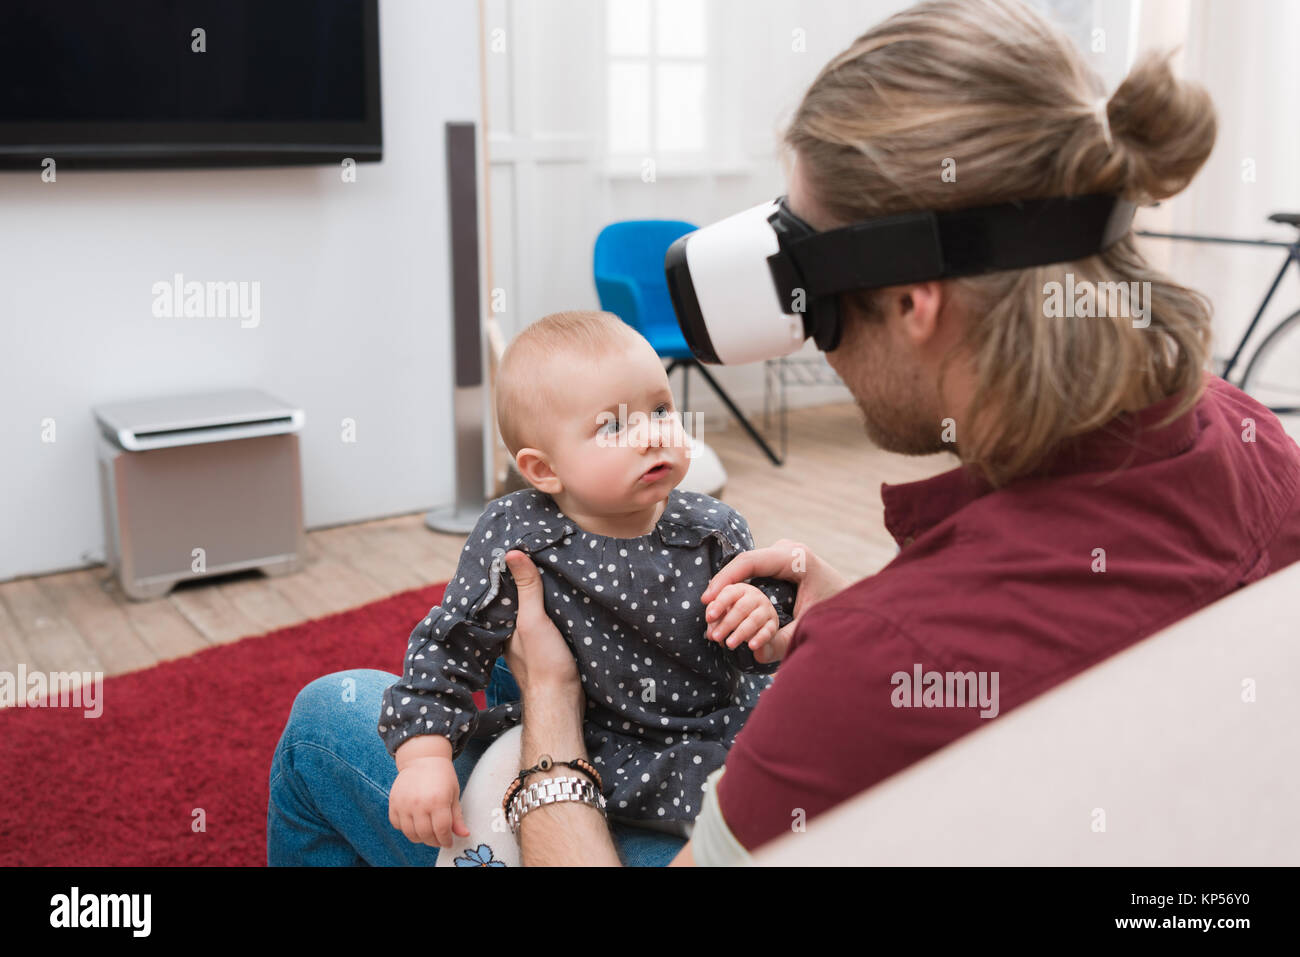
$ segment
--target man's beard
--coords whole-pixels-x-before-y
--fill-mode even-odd
[[[953,445],[942,441],[942,424],[938,422],[922,422],[915,419],[917,407],[898,408],[875,402],[869,406],[858,399],[857,404],[863,416],[864,429],[868,437],[883,450],[908,455],[924,455],[953,450]]]
[[[883,450],[908,455],[924,455],[953,450],[953,445],[942,441],[943,422],[927,414],[927,403],[922,400],[920,375],[913,373],[905,358],[893,356],[885,338],[881,336],[863,353],[872,357],[871,370],[856,381],[865,386],[869,383],[869,401],[855,395],[867,436]]]

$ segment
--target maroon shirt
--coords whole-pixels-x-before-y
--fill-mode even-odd
[[[1152,428],[1177,404],[1173,397],[1070,442],[1033,474],[994,491],[962,467],[916,483],[882,486],[885,525],[902,550],[888,566],[808,610],[800,619],[785,660],[731,749],[717,788],[722,815],[737,840],[750,850],[790,830],[799,808],[809,820],[992,719],[979,717],[981,707],[895,707],[903,686],[892,678],[897,672],[998,672],[998,712],[1003,713],[1208,604],[1300,557],[1300,449],[1268,410],[1222,379],[1207,375],[1206,389],[1195,407],[1161,430]],[[1255,442],[1244,441],[1245,419],[1254,419]]]

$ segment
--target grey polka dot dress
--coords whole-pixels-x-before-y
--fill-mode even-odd
[[[576,656],[586,697],[584,736],[589,755],[601,774],[610,818],[664,822],[692,822],[699,812],[705,778],[718,767],[778,665],[758,663],[745,645],[733,650],[707,639],[701,594],[714,574],[740,552],[755,548],[748,524],[736,510],[711,496],[674,489],[653,532],[630,540],[588,533],[562,513],[549,495],[530,488],[490,501],[470,535],[445,595],[410,635],[402,678],[384,692],[378,729],[391,755],[411,735],[436,734],[447,736],[457,757],[470,737],[493,737],[519,721],[519,704],[504,703],[479,713],[470,696],[487,685],[492,667],[514,630],[519,594],[503,558],[511,548],[527,552],[541,573],[546,610]],[[780,579],[750,579],[777,607],[780,626],[792,621],[795,586]]]

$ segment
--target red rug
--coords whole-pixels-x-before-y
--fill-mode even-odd
[[[76,708],[7,708],[0,710],[0,866],[264,866],[269,764],[297,692],[312,679],[337,670],[367,667],[399,673],[411,630],[443,594],[445,583],[400,594],[366,606],[214,648],[144,670],[103,680],[103,713],[91,720]],[[191,828],[195,807],[206,812],[206,831],[195,833]]]

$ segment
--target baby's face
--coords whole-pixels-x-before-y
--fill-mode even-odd
[[[546,453],[565,492],[594,514],[619,515],[643,509],[665,499],[685,476],[688,465],[688,439],[675,405],[664,366],[648,344],[567,368],[564,380],[553,383],[553,392],[560,397],[556,408],[550,411]],[[646,475],[653,466],[663,467]]]

